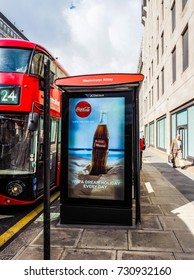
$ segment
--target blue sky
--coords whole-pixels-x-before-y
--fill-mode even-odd
[[[95,73],[113,73],[117,72],[126,73],[136,72],[137,68],[140,51],[142,31],[141,18],[141,0],[77,0],[73,1],[65,0],[59,0],[55,1],[51,0],[35,0],[31,1],[21,0],[6,0],[1,3],[0,11],[13,23],[14,23],[18,29],[23,30],[25,36],[31,40],[43,45],[54,55],[68,72],[72,75]]]

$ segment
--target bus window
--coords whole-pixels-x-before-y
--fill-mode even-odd
[[[56,66],[54,62],[52,61],[50,61],[50,84],[54,84],[54,82],[56,78]]]
[[[64,78],[65,76],[64,72],[58,67],[57,66],[57,71],[56,78]]]
[[[25,73],[27,72],[30,56],[32,51],[27,49],[7,48],[0,48],[0,72],[12,72]]]
[[[30,69],[30,73],[33,74],[40,76],[44,78],[44,54],[40,52],[36,52],[34,56],[33,55],[32,63]]]
[[[53,119],[51,119],[51,143],[55,143],[56,139],[56,133],[57,125],[57,121]]]
[[[61,120],[59,120],[59,124],[58,135],[58,143],[61,143]]]
[[[0,114],[0,174],[14,174],[20,171],[24,174],[35,172],[36,153],[37,141],[37,132],[30,132],[27,128],[28,118],[28,114],[23,115],[5,114]]]

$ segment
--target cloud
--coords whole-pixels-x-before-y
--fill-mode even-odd
[[[141,0],[124,0],[120,1],[116,0],[84,0],[66,1],[58,0],[54,2],[51,0],[40,1],[34,0],[33,2],[24,0],[18,0],[14,3],[8,0],[1,4],[1,11],[4,13],[2,9],[6,10],[5,16],[12,21],[15,21],[24,31],[25,36],[32,40],[45,46],[53,55],[58,57],[59,61],[68,72],[73,75],[88,73],[117,72],[136,72],[139,59],[142,28],[141,25]],[[72,4],[74,9],[70,9]],[[11,4],[12,10],[9,9]]]

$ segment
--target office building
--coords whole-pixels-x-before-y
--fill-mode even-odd
[[[21,30],[20,30],[13,24],[0,12],[0,38],[12,38],[19,39],[28,40],[24,35]]]
[[[147,145],[165,151],[168,155],[170,152],[170,143],[177,133],[181,133],[181,138],[183,142],[183,158],[188,160],[194,163],[194,66],[194,0],[142,0],[142,23],[144,28],[143,32],[142,49],[138,70],[145,76],[144,81],[140,90],[140,122],[141,134],[145,134]]]

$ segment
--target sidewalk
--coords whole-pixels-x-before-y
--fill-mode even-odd
[[[126,260],[172,260],[176,259],[183,260],[194,260],[194,176],[193,167],[188,167],[184,170],[174,169],[167,162],[167,155],[161,152],[157,152],[153,149],[147,148],[143,155],[143,168],[141,172],[141,213],[142,221],[141,225],[135,225],[135,219],[133,227],[123,226],[61,225],[59,222],[59,201],[56,201],[51,208],[51,259],[56,260]],[[5,259],[30,260],[43,260],[43,214],[38,218],[6,248],[0,255],[4,255]],[[135,210],[133,210],[133,215],[135,218]]]

